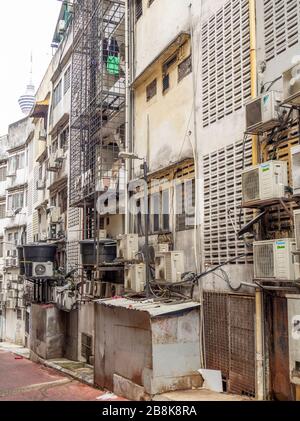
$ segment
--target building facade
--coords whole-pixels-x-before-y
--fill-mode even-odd
[[[107,372],[102,352],[105,340],[99,315],[111,312],[110,303],[98,301],[125,295],[116,313],[129,322],[120,330],[117,315],[106,321],[119,343],[107,342],[105,350],[111,355],[118,350],[126,356],[130,345],[135,349],[134,335],[126,335],[138,323],[128,314],[127,298],[143,299],[144,290],[158,301],[182,299],[201,306],[193,335],[199,337],[199,366],[221,371],[225,392],[265,399],[294,400],[299,394],[297,349],[290,332],[299,297],[296,283],[258,277],[253,242],[292,239],[297,235],[292,212],[298,204],[296,195],[292,193],[292,147],[299,142],[299,105],[287,106],[287,111],[273,119],[277,123],[259,131],[249,128],[248,104],[262,95],[285,90],[283,72],[299,62],[300,6],[298,1],[206,0],[199,2],[164,0],[79,0],[62,5],[53,40],[56,51],[36,94],[36,101],[29,116],[9,127],[7,136],[0,139],[0,242],[2,261],[0,268],[0,339],[30,346],[32,354],[44,358],[55,355],[95,365],[95,384],[112,386],[123,378],[131,381],[131,364],[124,369],[111,360]],[[271,161],[289,162],[289,181],[283,199],[245,206],[244,170]],[[18,256],[18,245],[55,246],[51,276],[39,278],[26,274],[26,258]],[[137,385],[145,391],[160,389],[147,384],[155,370],[148,361],[141,359],[147,370],[138,376]],[[57,328],[53,337],[54,349],[48,345],[47,323],[42,327],[36,319],[45,313],[48,321],[54,318]],[[191,373],[180,373],[188,386]],[[291,86],[298,86],[297,68]],[[41,340],[36,333],[42,329],[45,334]],[[282,96],[275,112],[284,105]],[[21,272],[21,262],[25,262],[25,273]],[[152,308],[148,312],[151,327]]]

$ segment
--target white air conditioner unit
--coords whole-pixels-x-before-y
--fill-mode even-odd
[[[298,145],[291,148],[291,167],[293,186],[293,194],[296,195],[300,195],[300,145]]]
[[[254,258],[254,275],[255,279],[270,279],[287,280],[294,281],[296,276],[295,265],[295,257],[293,253],[296,249],[295,239],[279,239],[277,240],[269,240],[257,242],[254,242],[253,246]]]
[[[300,62],[295,65],[287,70],[283,74],[283,102],[286,104],[296,105],[300,105]]]
[[[107,230],[103,229],[104,230],[100,230],[99,233],[99,239],[106,239],[107,237]]]
[[[286,188],[288,185],[288,179],[287,162],[283,161],[268,161],[266,162],[250,168],[243,171],[242,176],[242,184],[243,204],[245,205],[254,201],[260,201],[272,199],[284,198],[286,195]]]
[[[51,262],[33,262],[32,265],[32,276],[35,277],[42,278],[49,277],[53,277],[53,263]]]
[[[44,190],[46,186],[46,184],[45,180],[37,180],[36,185],[36,189],[39,190]]]
[[[65,20],[61,19],[58,23],[58,32],[61,36],[62,35],[65,33],[66,29],[66,24]]]
[[[160,243],[156,244],[154,248],[156,254],[157,253],[164,253],[170,251],[169,249],[170,249],[169,243]]]
[[[155,255],[155,276],[156,280],[165,281],[169,283],[181,281],[181,274],[184,273],[184,251],[171,251]]]
[[[129,266],[125,268],[125,289],[129,289],[139,293],[144,291],[146,280],[146,267],[144,263],[140,263],[142,264],[137,264],[129,265]]]
[[[266,132],[280,125],[280,114],[281,94],[275,91],[271,91],[260,96],[246,104],[246,131],[249,133],[257,134]]]
[[[94,290],[93,286],[93,282],[91,281],[86,281],[86,282],[84,286],[84,295],[89,296],[93,296]]]
[[[39,132],[39,140],[43,141],[47,140],[47,134],[46,129],[42,128],[41,128]]]
[[[49,158],[47,168],[48,171],[53,172],[58,172],[61,167],[61,165],[60,163],[56,161],[56,155],[51,155]]]
[[[117,257],[124,260],[128,261],[135,260],[139,249],[138,244],[138,234],[127,234],[123,235],[120,235],[117,240]]]
[[[52,223],[58,223],[60,220],[61,215],[60,208],[58,207],[55,207],[51,208],[50,216],[51,222]]]
[[[59,148],[60,149],[57,149],[55,156],[55,162],[58,163],[62,163],[62,162],[64,159],[64,153],[63,149]]]
[[[94,281],[93,284],[93,294],[91,294],[95,297],[100,298],[101,296],[101,282],[97,281]]]

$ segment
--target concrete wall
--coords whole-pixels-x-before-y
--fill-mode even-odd
[[[184,158],[193,156],[192,149],[188,135],[188,131],[192,129],[193,125],[192,112],[193,97],[192,84],[192,77],[191,73],[178,83],[178,61],[169,69],[170,83],[170,88],[164,94],[162,84],[162,63],[156,64],[147,80],[135,89],[135,112],[134,116],[135,122],[134,150],[139,156],[148,158],[149,171],[152,172],[156,170],[167,166]],[[147,102],[146,95],[146,88],[155,78],[157,81],[157,93],[151,100]],[[190,43],[187,41],[181,54],[180,61],[182,61],[190,55]],[[136,166],[136,173],[140,174],[139,164],[137,161]]]
[[[181,31],[187,31],[189,28],[189,6],[191,2],[188,0],[182,0],[174,2],[174,0],[154,1],[148,8],[148,0],[143,0],[143,16],[137,21],[135,32],[135,75],[138,76],[161,52]]]
[[[87,302],[82,304],[78,310],[78,360],[86,363],[86,358],[81,355],[82,351],[81,346],[81,338],[82,332],[93,337],[93,347],[95,339],[94,322],[95,324],[94,317],[94,310],[95,312],[94,306],[95,306],[94,302]]]
[[[66,330],[65,313],[59,310],[53,305],[43,305],[33,304],[31,307],[31,333],[30,348],[33,353],[44,359],[60,358],[64,356],[65,346],[65,336]]]
[[[8,342],[14,343],[20,345],[25,345],[25,323],[23,319],[19,320],[17,318],[17,311],[14,309],[6,309],[5,312],[5,317],[4,340]]]

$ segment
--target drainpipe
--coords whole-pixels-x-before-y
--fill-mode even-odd
[[[125,108],[125,150],[127,151],[128,149],[130,132],[129,127],[130,102],[130,89],[129,84],[130,80],[129,73],[129,1],[127,0],[125,2],[125,59],[126,63],[125,80],[126,85]],[[125,188],[124,197],[124,202],[125,224],[125,234],[128,234],[129,230],[128,200],[128,189],[127,187],[129,178],[128,174],[129,168],[129,160],[125,160],[125,177],[124,184]]]
[[[256,396],[257,400],[264,400],[264,368],[263,347],[264,349],[263,340],[263,303],[262,296],[263,292],[259,289],[257,289],[255,295],[255,310],[256,339],[255,343],[256,349]],[[257,98],[257,67],[256,44],[256,4],[255,0],[249,0],[249,9],[250,31],[250,52],[251,74],[251,94],[252,98]],[[252,164],[255,165],[259,163],[259,147],[258,136],[252,136]]]

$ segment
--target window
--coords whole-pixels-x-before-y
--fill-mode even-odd
[[[63,213],[67,211],[68,201],[68,191],[66,187],[65,189],[60,192],[59,193],[59,205],[61,209],[61,213]]]
[[[61,132],[60,137],[60,148],[62,148],[64,152],[68,149],[69,135],[69,127],[66,128],[66,129]]]
[[[25,165],[25,154],[23,151],[22,153],[12,156],[8,161],[8,172],[10,175],[14,175],[18,169],[23,169]]]
[[[1,204],[0,205],[0,219],[4,219],[6,216],[6,205],[7,204],[3,203]]]
[[[170,230],[169,221],[170,206],[169,193],[169,188],[162,191],[155,193],[151,195],[150,204],[150,211],[151,229],[152,233],[167,232]]]
[[[169,74],[165,75],[163,77],[163,93],[164,93],[168,90],[170,86],[169,81]]]
[[[24,204],[24,193],[23,192],[19,193],[11,194],[12,195],[8,196],[8,210],[15,210],[21,208],[23,208]]]
[[[157,79],[154,79],[146,88],[146,96],[147,102],[151,100],[157,93]]]
[[[190,56],[178,65],[178,82],[179,82],[189,74],[192,72],[192,57]]]
[[[18,234],[16,231],[14,234],[14,241],[17,246],[18,243]]]
[[[155,1],[153,0],[148,0],[148,7],[152,6],[150,5]]]
[[[6,165],[5,167],[1,167],[0,170],[0,182],[5,181],[6,181],[7,169]]]
[[[143,12],[143,3],[142,5],[143,1],[141,0],[135,0],[135,11],[136,21],[142,16]]]
[[[176,187],[176,231],[183,231],[194,227],[195,219],[195,179],[194,179],[179,183]]]
[[[0,241],[0,258],[3,258],[3,238],[1,238]]]
[[[21,309],[17,309],[17,320],[22,320],[22,310]]]
[[[8,242],[12,242],[13,238],[13,234],[11,233],[9,233],[8,236]]]
[[[62,80],[60,80],[60,81],[56,87],[54,88],[53,93],[53,108],[55,108],[61,100],[62,98]]]
[[[81,336],[81,356],[85,358],[86,358],[87,362],[89,362],[89,358],[93,355],[92,338],[93,340],[92,336],[85,333],[82,333]]]
[[[66,94],[69,89],[71,85],[71,66],[69,66],[65,72],[64,75],[64,94]]]

